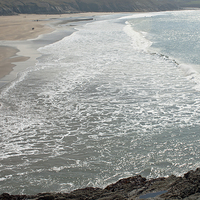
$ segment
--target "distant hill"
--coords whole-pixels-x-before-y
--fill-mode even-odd
[[[195,8],[196,8],[200,9],[200,0],[176,0],[177,4],[178,5],[180,9]]]
[[[195,1],[189,0],[0,0],[0,15],[4,15],[25,14],[61,14],[65,13],[86,12],[124,12],[157,11],[174,10],[181,9],[184,7],[200,7],[200,0],[193,0]]]

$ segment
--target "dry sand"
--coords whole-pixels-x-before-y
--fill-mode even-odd
[[[59,18],[81,17],[86,17],[90,16],[107,14],[109,13],[80,13],[76,14],[72,14],[52,15],[46,15],[26,14],[28,15],[23,14],[15,16],[0,16],[0,40],[23,40],[35,38],[39,35],[47,33],[52,31],[55,29],[52,27],[48,26],[48,24],[54,21]]]
[[[6,75],[7,75],[12,71],[14,66],[13,62],[20,62],[24,61],[28,59],[28,57],[19,56],[16,54],[20,51],[19,50],[9,45],[9,47],[6,46],[6,43],[8,40],[10,45],[10,41],[24,41],[24,40],[37,38],[39,35],[49,33],[55,30],[57,28],[53,24],[58,18],[62,19],[63,18],[68,18],[70,23],[70,18],[83,17],[90,17],[90,16],[107,14],[109,13],[78,13],[76,14],[72,14],[52,15],[44,15],[26,14],[28,15],[23,14],[14,16],[0,16],[0,40],[5,45],[1,46],[0,44],[0,79]]]

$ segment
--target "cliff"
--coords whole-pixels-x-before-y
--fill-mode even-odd
[[[0,0],[0,15],[4,15],[27,14],[62,14],[66,13],[87,12],[141,12],[148,11],[146,12],[160,11],[173,10],[193,8],[200,8],[200,0],[55,0],[57,1],[51,0]]]
[[[124,12],[147,11],[155,11],[174,10],[178,8],[178,7],[174,0],[59,0],[55,1],[51,0],[12,0],[0,0],[0,15],[28,14],[60,14],[64,13],[85,12]]]

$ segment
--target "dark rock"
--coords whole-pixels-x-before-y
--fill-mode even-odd
[[[2,193],[4,194],[0,195],[0,200],[26,200],[27,198],[27,196],[25,195],[11,195],[7,193]]]
[[[119,180],[119,181],[113,184],[109,185],[104,189],[107,190],[108,190],[113,192],[119,190],[126,190],[128,192],[132,190],[134,189],[132,188],[138,188],[144,186],[146,182],[146,178],[144,178],[139,175],[137,176],[131,177]]]
[[[36,199],[40,200],[54,200],[55,198],[53,194],[47,193],[48,194],[43,194]]]
[[[22,195],[12,195],[4,193],[0,196],[0,200],[62,200],[132,200],[141,198],[156,199],[164,200],[169,199],[178,199],[193,200],[200,199],[200,168],[195,171],[191,170],[182,177],[177,177],[172,175],[167,178],[163,177],[149,180],[139,175],[127,178],[122,179],[113,184],[109,185],[104,189],[90,187],[73,191],[69,193],[40,193],[36,195],[28,195],[30,196]]]

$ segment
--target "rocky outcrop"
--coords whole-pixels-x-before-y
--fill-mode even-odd
[[[23,200],[27,199],[32,200],[124,200],[147,199],[155,199],[159,200],[174,199],[180,199],[191,200],[200,199],[200,167],[194,171],[190,171],[182,177],[177,177],[173,175],[167,178],[161,177],[163,178],[152,179],[148,180],[145,178],[139,175],[119,180],[115,183],[107,186],[105,189],[89,187],[89,188],[80,189],[73,191],[69,193],[42,193],[35,195],[10,195],[6,193],[0,195],[0,200]]]
[[[45,0],[41,1],[37,0],[22,0],[18,1],[12,0],[7,1],[5,0],[0,0],[0,15],[26,14],[60,14],[64,13],[85,12],[123,12],[146,11],[153,11],[170,10],[174,10],[178,8],[174,0],[166,0],[162,1],[154,0],[102,0],[101,1],[97,0],[56,0],[58,1]]]

